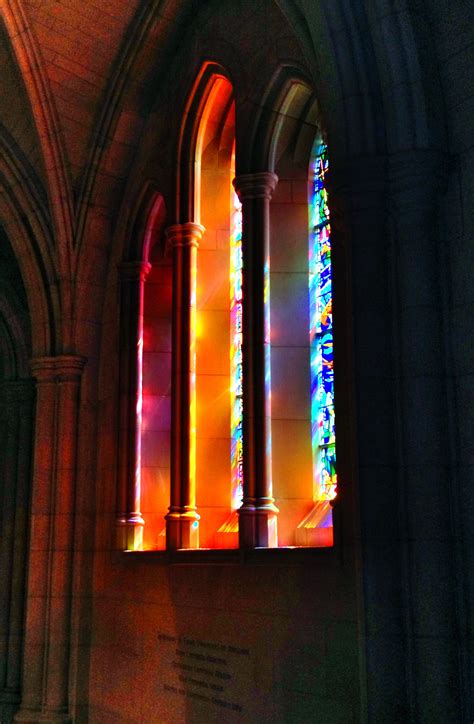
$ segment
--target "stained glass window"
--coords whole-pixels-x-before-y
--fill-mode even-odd
[[[243,447],[242,438],[243,412],[242,335],[242,211],[241,204],[235,191],[231,187],[231,223],[230,246],[230,307],[231,329],[230,337],[231,341],[230,357],[231,365],[231,482],[232,488],[231,497],[233,511],[241,507],[243,496]]]
[[[333,346],[331,241],[325,177],[328,169],[327,146],[320,143],[313,158],[311,185],[310,211],[309,286],[310,314],[311,401],[311,414],[314,496],[315,500],[330,500],[335,497],[337,484],[335,434]]]

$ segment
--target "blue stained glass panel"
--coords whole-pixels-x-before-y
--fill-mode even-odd
[[[309,294],[310,323],[311,377],[311,402],[312,440],[315,492],[315,499],[330,499],[335,496],[337,482],[335,440],[336,431],[334,407],[333,333],[332,320],[332,283],[331,240],[325,176],[328,170],[327,147],[321,143],[316,152],[312,173],[312,196],[310,200]]]

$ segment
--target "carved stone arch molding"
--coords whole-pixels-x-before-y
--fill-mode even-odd
[[[253,169],[275,171],[275,149],[287,115],[304,124],[313,126],[315,134],[325,126],[318,100],[314,92],[311,80],[303,69],[295,64],[280,64],[271,78],[262,100],[261,105],[250,129],[246,163]],[[297,106],[296,97],[302,95],[302,90],[305,94],[305,101],[302,108],[300,102],[296,111],[293,106]]]
[[[160,240],[160,235],[166,214],[166,206],[165,201],[155,181],[147,181],[132,214],[133,221],[131,231],[128,235],[123,256],[124,261],[136,261],[149,262],[153,248]]]
[[[116,275],[116,266],[122,262],[135,261],[148,262],[150,253],[158,238],[156,233],[158,229],[160,214],[168,215],[168,200],[164,196],[157,178],[147,178],[140,183],[139,188],[133,183],[128,185],[118,213],[112,243],[113,252],[111,256],[110,271],[112,275]]]
[[[380,88],[387,143],[387,150],[391,153],[412,148],[430,148],[443,150],[446,146],[446,123],[444,104],[440,103],[441,89],[435,50],[428,18],[421,15],[422,3],[412,3],[408,0],[393,3],[388,0],[376,0],[366,4],[366,30],[371,37]]]
[[[384,145],[384,129],[381,107],[379,82],[371,44],[367,42],[367,32],[363,37],[365,11],[362,4],[345,4],[338,1],[333,2],[313,3],[303,15],[297,0],[275,0],[288,20],[298,39],[303,54],[311,70],[312,84],[327,121],[327,141],[334,146],[332,154],[333,163],[339,163],[349,156],[359,153],[378,153]]]
[[[197,138],[202,114],[214,85],[215,81],[219,78],[224,78],[230,81],[233,87],[228,71],[221,64],[214,61],[205,61],[200,67],[190,91],[187,96],[187,101],[182,118],[182,122],[180,130],[177,159],[176,197],[177,223],[195,222],[196,218],[195,197],[195,158]]]
[[[0,380],[13,380],[21,378],[28,378],[30,374],[29,367],[29,360],[31,352],[31,332],[29,328],[29,320],[23,308],[22,301],[13,285],[3,278],[0,278],[1,287],[0,294],[0,320],[2,327],[0,334],[1,343],[0,348],[1,363],[0,372]]]
[[[4,0],[0,7],[3,19],[23,78],[30,102],[32,114],[36,124],[41,144],[48,186],[47,191],[57,259],[59,276],[61,283],[59,291],[62,310],[62,341],[63,349],[70,349],[72,344],[72,293],[73,247],[73,206],[70,179],[67,170],[66,157],[55,106],[44,69],[40,52],[30,26],[22,0]]]
[[[93,200],[97,184],[108,149],[114,138],[127,94],[130,90],[130,79],[133,73],[135,64],[139,64],[141,54],[146,52],[147,40],[160,18],[161,3],[139,3],[138,9],[124,37],[121,48],[117,54],[113,69],[100,106],[100,117],[94,127],[86,169],[78,196],[76,223],[76,240],[79,250],[84,240],[88,210]],[[133,138],[128,138],[130,143]]]
[[[220,30],[221,36],[212,35],[212,31],[196,25],[193,33],[194,55],[186,73],[186,78],[192,78],[207,57],[224,66],[233,84],[236,101],[236,120],[237,146],[241,145],[237,173],[253,172],[248,140],[253,134],[256,118],[260,117],[262,101],[275,82],[275,67],[295,69],[313,87],[326,120],[327,141],[334,146],[332,155],[334,163],[340,165],[353,155],[381,153],[385,147],[385,131],[381,90],[376,59],[364,9],[360,6],[345,7],[341,2],[313,3],[307,11],[311,17],[306,19],[294,0],[278,0],[267,3],[268,18],[273,18],[276,28],[284,27],[281,15],[290,21],[292,32],[276,37],[275,42],[268,50],[268,58],[260,67],[256,78],[252,68],[253,57],[259,50],[253,40],[246,40],[250,45],[245,52],[233,45],[233,39]],[[184,52],[177,54],[175,62],[170,69],[170,75],[183,74],[175,64],[183,60]],[[211,14],[212,2],[206,11]]]
[[[442,105],[435,100],[439,98],[439,76],[433,72],[435,54],[430,36],[429,23],[405,0],[395,4],[388,0],[378,0],[368,3],[346,3],[342,0],[333,0],[312,4],[303,16],[298,0],[275,0],[297,34],[304,55],[310,61],[316,92],[328,121],[329,142],[335,133],[338,142],[333,151],[334,160],[339,164],[356,155],[365,154],[372,155],[415,147],[442,147],[445,140],[445,124]]]
[[[57,284],[58,271],[55,265],[52,234],[48,224],[49,216],[39,181],[29,165],[12,143],[12,139],[6,136],[0,129],[0,188],[4,191],[0,195],[0,222],[6,231],[20,269],[27,296],[32,332],[32,356],[40,356],[57,353],[62,335],[60,317],[61,304]]]
[[[125,234],[121,241],[122,250],[121,261],[118,266],[119,288],[119,383],[117,448],[118,452],[116,496],[116,546],[119,550],[128,549],[135,550],[143,548],[144,522],[141,512],[141,462],[143,399],[143,376],[148,356],[147,335],[144,329],[145,314],[147,310],[146,302],[153,306],[153,291],[158,287],[153,278],[151,293],[146,293],[149,288],[145,283],[148,275],[166,259],[163,230],[166,213],[165,202],[154,181],[148,180],[138,195],[129,216]],[[166,263],[165,270],[170,276],[171,268]],[[151,260],[156,262],[155,268]]]

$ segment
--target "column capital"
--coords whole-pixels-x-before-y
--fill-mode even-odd
[[[235,177],[233,181],[233,185],[238,195],[240,200],[262,198],[270,199],[278,181],[277,175],[272,172],[256,172],[254,173],[242,174]]]
[[[193,222],[184,222],[186,223],[172,225],[167,228],[165,232],[166,236],[166,243],[167,247],[193,247],[191,246],[198,247],[200,239],[201,239],[206,228],[200,224]]]
[[[146,278],[152,266],[149,262],[141,260],[137,260],[135,261],[129,261],[121,262],[118,266],[120,277],[122,281],[145,281]]]
[[[83,369],[87,360],[85,357],[77,355],[59,355],[55,357],[45,357],[35,358],[30,361],[30,366],[33,375],[37,382],[46,381],[52,382],[57,380],[66,381],[79,381],[81,377]]]

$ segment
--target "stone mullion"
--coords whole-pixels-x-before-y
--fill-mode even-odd
[[[142,545],[144,520],[141,515],[140,506],[141,450],[141,413],[143,332],[144,282],[152,266],[147,262],[125,262],[119,267],[120,275],[120,356],[119,387],[120,391],[119,410],[117,518],[117,548],[122,549],[139,550]]]
[[[393,316],[393,296],[390,245],[387,224],[387,179],[386,158],[374,156],[330,171],[329,200],[331,211],[331,236],[333,251],[335,396],[336,413],[338,494],[335,503],[335,537],[347,547],[353,534],[358,540],[360,527],[362,563],[361,582],[365,605],[364,629],[369,715],[374,721],[382,715],[391,718],[382,681],[388,686],[402,711],[406,700],[404,638],[404,629],[400,611],[402,607],[402,593],[400,585],[400,531],[398,511],[400,495],[396,471],[398,459],[394,441],[396,437],[392,320]],[[388,660],[386,651],[392,651]]]
[[[195,432],[192,428],[195,424],[195,331],[193,319],[196,312],[196,295],[197,253],[198,245],[204,229],[201,225],[190,222],[172,226],[167,229],[167,240],[173,254],[173,322],[172,389],[171,481],[170,506],[166,518],[167,549],[192,548],[199,546],[198,525],[199,516],[196,509],[195,456]]]
[[[243,231],[242,235],[243,277],[243,455],[244,487],[243,502],[239,512],[239,543],[241,547],[260,547],[277,546],[277,513],[272,492],[271,471],[271,418],[269,381],[270,365],[269,274],[269,257],[270,235],[269,208],[271,196],[278,180],[275,174],[266,172],[236,176],[234,185],[242,204]]]

